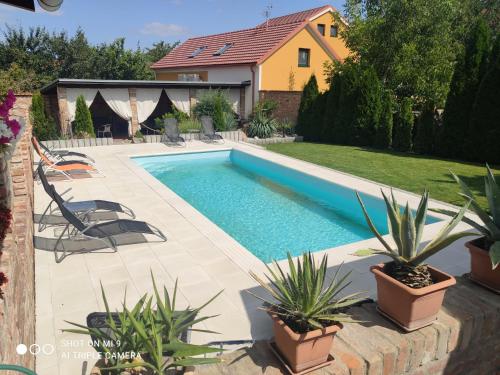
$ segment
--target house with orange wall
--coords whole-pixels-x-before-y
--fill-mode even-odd
[[[245,91],[244,98],[240,98],[240,102],[244,107],[243,113],[248,116],[257,102],[265,98],[279,102],[277,117],[295,120],[302,88],[313,73],[317,76],[320,91],[328,88],[324,71],[324,64],[334,60],[343,61],[350,53],[340,35],[340,30],[347,25],[337,17],[333,17],[337,10],[329,5],[321,7],[270,19],[254,28],[188,39],[152,66],[157,80],[170,81],[190,81],[223,82],[249,81],[250,84]]]

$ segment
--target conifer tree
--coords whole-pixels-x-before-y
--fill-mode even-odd
[[[30,110],[30,115],[33,128],[33,134],[37,139],[42,140],[51,140],[57,138],[57,133],[56,126],[54,120],[46,115],[45,111],[45,107],[43,98],[41,94],[37,92],[33,94],[32,99],[32,104]]]
[[[322,139],[326,142],[334,143],[339,141],[336,128],[337,127],[336,122],[339,110],[339,101],[341,94],[343,82],[342,81],[342,75],[337,72],[331,78],[330,88],[328,92],[325,101],[325,109],[324,116],[322,124]]]
[[[415,139],[415,143],[413,148],[415,152],[422,154],[431,154],[434,152],[436,129],[436,125],[434,107],[432,104],[425,104],[417,122],[415,131],[416,133]]]
[[[444,156],[455,157],[462,157],[466,156],[466,151],[469,147],[464,144],[464,140],[468,134],[469,122],[471,117],[471,113],[478,87],[485,72],[487,65],[487,61],[490,45],[490,29],[483,19],[479,18],[466,43],[465,50],[458,58],[450,86],[450,91],[447,98],[443,117],[443,125],[442,138],[440,142],[439,152]]]
[[[318,85],[317,80],[314,73],[304,87],[303,90],[300,103],[297,121],[297,125],[296,130],[298,134],[304,136],[307,140],[313,132],[311,128],[315,124],[312,124],[312,113],[313,105],[319,93]]]
[[[393,141],[393,149],[398,151],[407,152],[411,151],[412,147],[412,132],[413,128],[414,120],[412,109],[412,102],[410,98],[403,98],[400,104],[399,109],[396,115],[395,122]]]
[[[73,123],[73,127],[75,135],[79,137],[95,137],[95,134],[91,114],[83,96],[84,95],[77,96],[76,105],[75,119]]]
[[[394,107],[392,95],[388,90],[383,97],[382,111],[376,133],[375,143],[374,146],[381,149],[385,149],[390,148],[392,144],[393,122],[393,107]]]

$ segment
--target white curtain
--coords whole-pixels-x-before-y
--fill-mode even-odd
[[[91,105],[98,91],[97,89],[85,88],[66,88],[66,94],[68,111],[68,115],[70,122],[75,119],[76,107],[76,101],[78,96],[83,95],[83,96],[88,107]]]
[[[137,106],[138,122],[141,123],[145,121],[153,112],[157,106],[163,89],[149,88],[138,88],[136,91]]]
[[[172,88],[170,89],[165,89],[166,94],[177,109],[189,115],[190,113],[190,106],[189,89],[177,88]]]
[[[99,89],[99,91],[106,102],[113,111],[118,115],[124,119],[128,121],[128,131],[130,137],[132,135],[131,126],[131,122],[132,112],[130,104],[129,93],[127,88],[121,89]]]
[[[239,113],[240,92],[240,89],[230,89],[228,93],[228,97],[231,104],[234,112]]]

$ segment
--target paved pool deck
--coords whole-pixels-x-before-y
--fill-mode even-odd
[[[265,271],[265,265],[237,242],[169,189],[132,161],[130,156],[235,148],[369,194],[379,196],[381,185],[346,174],[244,144],[227,142],[222,146],[193,141],[184,148],[168,147],[162,144],[117,145],[77,149],[92,156],[106,176],[53,182],[58,192],[73,189],[67,194],[75,200],[100,199],[117,201],[131,208],[139,220],[148,222],[158,227],[168,238],[168,242],[151,242],[121,246],[117,253],[100,251],[71,255],[57,265],[49,244],[59,233],[59,229],[49,228],[39,234],[35,223],[36,269],[36,342],[49,353],[37,355],[37,374],[42,375],[72,375],[88,373],[95,361],[95,350],[87,344],[88,337],[62,332],[63,328],[72,328],[65,320],[84,324],[89,312],[104,311],[99,284],[104,287],[111,309],[120,308],[126,289],[128,306],[134,304],[143,294],[152,292],[150,270],[154,273],[157,283],[172,291],[176,279],[179,286],[178,308],[200,305],[221,290],[222,294],[203,311],[208,315],[219,314],[198,327],[215,331],[220,335],[192,333],[192,343],[233,340],[262,340],[272,336],[270,318],[258,309],[260,302],[248,294],[248,290],[261,293],[256,283],[248,274],[249,269],[259,274]],[[376,296],[375,284],[369,266],[387,258],[377,257],[359,258],[351,254],[359,248],[380,247],[375,238],[325,251],[329,254],[330,276],[343,261],[342,273],[352,271],[350,291],[364,290],[370,298]],[[431,258],[430,263],[454,275],[461,275],[469,271],[469,255],[463,248],[463,239]],[[39,183],[35,183],[35,214],[41,214],[50,200]],[[395,194],[400,202],[408,201],[415,208],[420,198],[415,195],[396,190]],[[441,229],[442,223],[427,225],[424,240]],[[432,207],[450,207],[433,200]],[[468,228],[462,223],[457,230]],[[320,256],[325,252],[316,252]]]

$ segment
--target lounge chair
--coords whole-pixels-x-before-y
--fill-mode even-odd
[[[32,137],[34,142],[38,143],[39,146],[48,157],[51,157],[57,160],[58,159],[65,161],[67,157],[78,157],[89,160],[90,162],[95,163],[95,160],[89,156],[85,154],[71,151],[67,150],[52,150],[50,149],[42,143],[38,142],[39,141],[35,138],[37,137]]]
[[[120,219],[99,223],[85,223],[65,206],[64,200],[56,191],[53,185],[50,185],[50,195],[57,205],[62,215],[68,223],[58,238],[54,247],[55,263],[60,263],[67,255],[67,249],[58,250],[58,247],[66,233],[69,240],[76,240],[82,237],[88,239],[93,239],[101,241],[115,252],[117,251],[117,243],[113,236],[130,233],[147,234],[157,236],[163,241],[167,241],[166,237],[159,229],[152,225],[145,222],[125,219]],[[70,251],[80,253],[92,251],[84,248],[77,251]],[[58,256],[59,251],[63,254]]]
[[[45,171],[52,171],[60,173],[67,178],[71,180],[72,178],[69,172],[76,171],[80,171],[95,172],[103,175],[103,173],[96,168],[92,163],[84,162],[85,161],[69,160],[53,161],[46,155],[42,151],[36,139],[32,138],[32,143],[34,147],[35,151],[39,156],[44,167],[45,167]]]
[[[186,145],[184,138],[180,136],[179,128],[177,119],[173,118],[164,119],[164,132],[162,136],[162,142],[166,143],[179,145],[184,146]]]
[[[217,134],[214,128],[213,121],[212,117],[208,116],[203,116],[200,118],[202,126],[202,131],[200,135],[200,137],[203,141],[203,139],[211,141],[220,141],[224,144],[224,140],[223,137],[219,134]]]
[[[123,213],[135,219],[135,213],[129,208],[119,203],[110,201],[100,200],[92,200],[71,202],[64,199],[63,205],[71,212],[84,220],[88,218],[90,214],[102,211],[109,212]],[[51,215],[59,210],[53,207],[54,200],[52,199],[39,219],[38,231],[41,232],[51,225],[47,223],[44,220],[47,215]],[[42,162],[40,163],[37,169],[37,174],[44,189],[47,194],[52,197],[51,187],[43,170]],[[68,190],[61,194],[61,196],[68,192]]]

